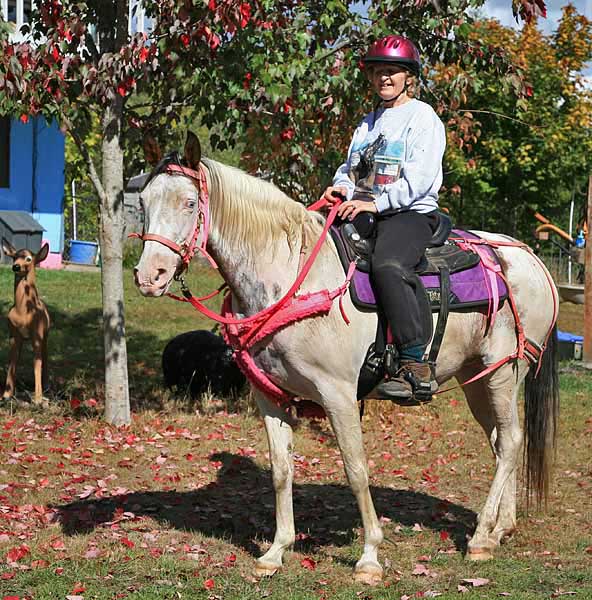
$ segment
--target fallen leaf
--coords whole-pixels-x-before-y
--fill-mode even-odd
[[[214,579],[211,578],[204,581],[204,587],[209,590],[213,589],[215,587],[215,583]]]
[[[413,572],[412,570],[412,575],[419,576],[428,576],[431,574],[429,570],[424,564],[418,563],[415,566]]]
[[[461,583],[465,583],[470,585],[474,587],[478,587],[486,585],[491,581],[489,579],[481,578],[475,578],[473,579],[463,579],[462,578]]]
[[[316,569],[316,562],[311,558],[307,557],[301,560],[301,566],[311,571]]]
[[[12,563],[17,562],[29,553],[30,551],[29,547],[24,544],[22,545],[11,549],[7,552],[6,557],[7,562]]]

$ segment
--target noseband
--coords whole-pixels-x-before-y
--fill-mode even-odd
[[[216,269],[218,267],[206,248],[210,225],[209,198],[204,167],[200,164],[198,171],[176,164],[167,164],[162,172],[171,175],[188,177],[192,181],[198,192],[198,200],[192,227],[186,239],[180,244],[160,235],[146,232],[138,233],[130,233],[128,237],[141,239],[143,241],[154,241],[166,246],[181,257],[182,264],[175,274],[175,279],[179,278],[188,267],[197,249],[201,252]],[[203,231],[202,241],[198,246],[197,241],[200,231]]]

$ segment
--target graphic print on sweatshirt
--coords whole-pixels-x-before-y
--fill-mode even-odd
[[[358,195],[378,197],[384,191],[384,186],[394,183],[400,176],[404,157],[405,145],[402,140],[387,140],[384,134],[380,134],[373,142],[352,149],[350,161],[351,168],[350,176],[356,185],[354,196]]]

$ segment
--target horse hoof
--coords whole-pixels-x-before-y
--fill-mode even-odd
[[[375,586],[381,583],[383,574],[382,568],[379,566],[366,565],[360,569],[356,568],[354,575],[354,581],[357,583],[361,583],[365,585],[371,586]]]
[[[258,579],[266,577],[271,577],[278,571],[280,567],[267,563],[257,562],[254,569],[253,576]]]
[[[467,559],[473,561],[484,561],[493,559],[494,555],[492,550],[488,548],[483,547],[481,548],[470,548],[467,553]]]

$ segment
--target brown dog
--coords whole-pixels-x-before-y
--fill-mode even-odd
[[[14,285],[14,303],[8,314],[8,322],[10,334],[10,350],[6,384],[2,399],[12,398],[15,390],[16,368],[22,345],[24,339],[31,339],[34,355],[34,367],[35,387],[33,402],[37,404],[43,404],[43,391],[47,378],[47,342],[50,320],[46,306],[39,296],[36,285],[35,267],[46,258],[49,250],[48,244],[44,244],[40,250],[35,254],[26,249],[16,250],[8,241],[2,240],[2,246],[5,254],[13,259]]]

